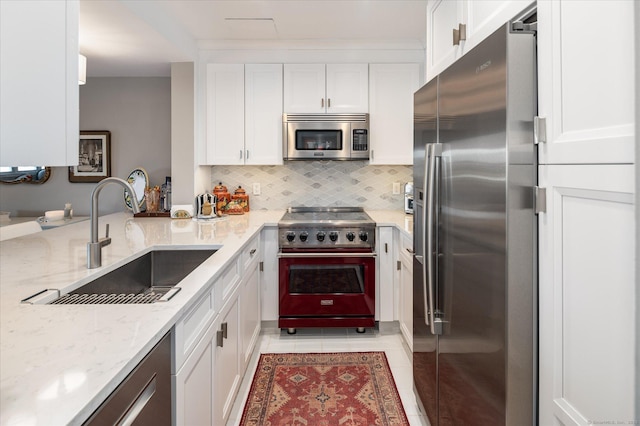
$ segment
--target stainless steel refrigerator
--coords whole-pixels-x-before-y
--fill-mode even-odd
[[[535,258],[536,230],[533,206],[536,171],[533,124],[536,111],[535,38],[530,25],[514,25],[525,30],[515,32],[513,23],[506,24],[415,93],[414,122],[414,224],[413,345],[414,388],[416,397],[432,425],[524,425],[536,423],[537,331],[537,264]]]

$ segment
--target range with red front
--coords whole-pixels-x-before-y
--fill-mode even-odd
[[[375,222],[360,208],[300,208],[290,208],[279,223],[279,326],[294,334],[298,327],[354,327],[362,333],[366,327],[375,327]]]

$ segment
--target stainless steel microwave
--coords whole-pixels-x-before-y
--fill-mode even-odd
[[[316,159],[349,160],[368,160],[370,151],[369,140],[369,114],[283,114],[283,155],[285,160],[312,160]]]

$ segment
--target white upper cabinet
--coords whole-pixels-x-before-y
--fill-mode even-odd
[[[452,34],[453,30],[458,28],[463,22],[463,0],[434,0],[427,3],[427,41],[426,64],[427,80],[429,80],[456,60],[460,55],[460,42],[454,44]]]
[[[79,113],[78,54],[79,2],[75,0],[66,1],[57,0],[53,1],[0,1],[0,166],[34,165],[51,166],[70,166],[78,164]]]
[[[527,6],[532,4],[532,0],[429,0],[427,6],[427,40],[426,69],[427,81],[434,77],[508,21],[524,10]]]
[[[207,65],[206,92],[206,160],[203,164],[214,165],[275,164],[282,164],[282,64],[276,64],[210,64]]]
[[[546,119],[546,143],[539,144],[539,160],[541,164],[633,163],[634,153],[634,88],[636,75],[634,69],[634,1],[594,1],[580,2],[559,0],[538,2],[538,65],[539,87],[539,115]]]
[[[283,68],[282,64],[246,64],[245,69],[245,164],[264,165],[278,165],[283,164],[282,148]]]
[[[207,69],[206,94],[206,123],[207,127],[206,136],[206,164],[220,164],[231,165],[244,164],[244,64],[208,64]]]
[[[370,64],[369,92],[370,100],[369,110],[370,116],[370,139],[371,147],[370,164],[385,164],[389,165],[400,164],[413,165],[413,94],[419,87],[419,64]]]
[[[284,64],[284,113],[368,113],[368,64]]]

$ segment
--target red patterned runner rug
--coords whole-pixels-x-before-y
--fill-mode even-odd
[[[261,354],[244,409],[240,425],[271,426],[331,426],[409,425],[384,352],[347,352],[339,353]]]

